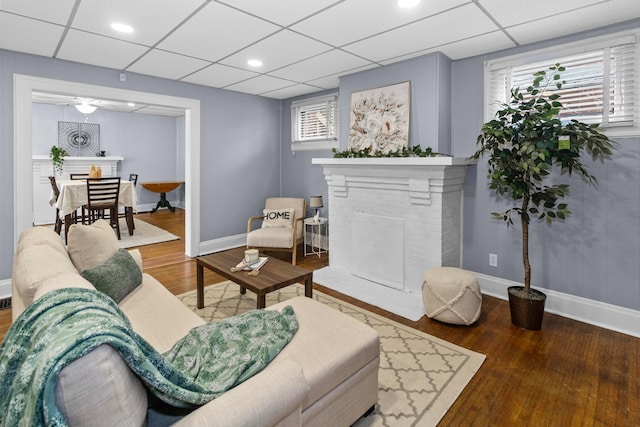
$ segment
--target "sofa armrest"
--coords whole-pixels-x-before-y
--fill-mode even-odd
[[[225,427],[286,426],[301,425],[302,404],[308,394],[308,385],[300,367],[290,360],[275,361],[259,373],[226,393],[194,411],[174,425],[179,427],[193,426],[204,427],[208,426]]]

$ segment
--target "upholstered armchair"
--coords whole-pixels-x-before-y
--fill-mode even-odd
[[[296,265],[297,249],[298,245],[303,243],[303,235],[304,231],[303,220],[306,213],[306,198],[267,198],[265,204],[263,215],[249,218],[247,228],[247,248],[253,248],[261,250],[292,252],[292,264]],[[253,229],[254,223],[261,222],[261,227]]]

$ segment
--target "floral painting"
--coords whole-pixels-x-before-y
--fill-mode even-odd
[[[408,147],[409,116],[410,110],[410,82],[404,82],[398,84],[352,93],[351,98],[350,124],[348,142],[348,148],[354,151],[361,151],[368,150],[369,154],[380,153],[385,155]]]

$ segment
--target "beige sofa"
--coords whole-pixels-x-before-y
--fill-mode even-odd
[[[181,426],[347,426],[376,405],[378,392],[379,338],[373,329],[312,299],[300,297],[267,308],[277,310],[287,305],[293,305],[300,327],[293,339],[264,370],[220,397],[187,414],[175,415],[161,409],[150,410],[146,388],[129,369],[116,351],[107,345],[102,345],[63,369],[56,388],[56,402],[70,425],[95,426],[137,426],[173,422]],[[14,262],[12,307],[14,319],[32,302],[49,291],[63,287],[93,287],[78,272],[104,263],[118,250],[117,241],[108,225],[99,221],[91,226],[75,225],[70,228],[68,248],[56,233],[43,227],[34,227],[24,232],[20,238]],[[165,352],[191,328],[202,324],[203,320],[186,307],[160,283],[148,274],[143,274],[141,284],[127,294],[118,304],[130,320],[134,330],[161,352]],[[138,265],[143,265],[138,250],[130,251]]]

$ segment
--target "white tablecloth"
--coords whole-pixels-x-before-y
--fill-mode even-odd
[[[57,202],[55,200],[55,196],[52,191],[50,200],[50,204],[60,210],[59,211],[60,218],[64,219],[65,215],[71,214],[79,208],[88,203],[87,189],[85,180],[61,180],[57,182],[60,192]],[[121,180],[120,185],[119,202],[119,206],[128,207],[132,207],[135,213],[137,211],[137,197],[135,187],[131,181]]]

